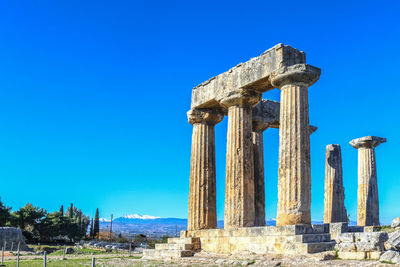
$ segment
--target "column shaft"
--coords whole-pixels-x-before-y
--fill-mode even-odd
[[[248,106],[233,105],[228,108],[228,123],[227,146],[226,171],[225,213],[224,228],[246,227],[254,225],[255,212],[254,205],[254,178],[253,155],[252,132],[252,108]]]
[[[189,197],[188,230],[208,229],[217,227],[216,206],[216,178],[215,155],[215,124],[219,122],[223,119],[223,115],[213,110],[192,110],[188,112],[188,120],[193,126],[190,175]]]
[[[344,199],[345,197],[343,184],[342,163],[341,150],[340,145],[333,144],[326,147],[325,182],[324,214],[324,223],[347,222],[347,213],[346,209],[344,205]]]
[[[357,224],[361,226],[368,226],[379,225],[379,201],[378,197],[377,174],[376,170],[375,149],[372,147],[362,147],[358,149],[358,203]]]
[[[254,180],[255,216],[255,221],[254,226],[265,226],[265,185],[264,178],[265,180],[264,171],[264,159],[263,136],[263,131],[253,131],[252,135],[253,137],[254,164]]]
[[[311,223],[310,209],[311,199],[310,151],[309,119],[308,100],[308,88],[303,83],[282,85],[281,92],[280,119],[280,136],[278,186],[278,208],[277,225],[307,224]]]

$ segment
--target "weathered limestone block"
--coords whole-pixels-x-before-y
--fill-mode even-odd
[[[379,205],[378,192],[377,177],[375,153],[375,148],[382,143],[386,142],[387,139],[373,136],[367,136],[362,138],[354,139],[349,144],[358,150],[358,203],[357,224],[361,226],[367,226],[380,225],[379,220]]]
[[[240,89],[248,89],[263,92],[273,89],[274,87],[271,83],[270,76],[279,69],[297,64],[305,64],[306,60],[305,53],[289,46],[281,44],[279,44],[264,52],[258,57],[253,58],[246,62],[239,64],[228,71],[210,79],[195,87],[192,92],[192,99],[191,108],[195,108],[216,107],[220,106],[221,99],[223,99]]]
[[[18,243],[20,243],[20,250],[24,251],[29,250],[30,250],[28,246],[27,246],[25,242],[25,238],[23,237],[22,232],[19,228],[9,227],[0,227],[0,247],[4,246],[5,243],[5,250],[11,250],[12,243],[13,245],[13,250],[16,251]]]
[[[274,73],[271,78],[271,84],[281,90],[280,120],[280,127],[278,189],[278,204],[277,225],[306,224],[311,224],[310,206],[311,204],[311,185],[310,162],[310,140],[309,121],[308,98],[308,87],[315,83],[318,79],[320,75],[320,69],[307,65],[296,65],[282,68]]]
[[[188,228],[189,230],[217,228],[216,205],[216,186],[215,155],[215,135],[214,126],[223,119],[223,115],[219,111],[207,109],[198,110],[188,111],[188,117],[189,123],[193,124],[191,160],[189,198]]]
[[[336,244],[335,248],[342,252],[371,252],[376,251],[380,252],[385,250],[385,243],[388,239],[388,234],[385,232],[363,232],[361,233],[344,233],[337,235],[336,240]]]
[[[392,248],[395,249],[400,250],[400,230],[397,230],[397,231],[390,233],[389,234],[389,239],[388,241]]]
[[[400,264],[400,252],[392,250],[389,250],[382,254],[380,258],[380,261],[390,262],[394,264]]]
[[[252,137],[252,110],[254,106],[258,104],[261,99],[261,94],[253,91],[240,90],[242,91],[229,96],[220,102],[228,109],[228,123],[227,144],[226,167],[225,211],[224,220],[224,228],[250,227],[254,225],[255,218],[254,195],[254,159]]]
[[[325,178],[325,188],[324,219],[324,223],[342,222],[346,222],[348,221],[346,209],[344,205],[344,199],[345,197],[343,183],[342,164],[341,149],[340,145],[336,144],[331,144],[326,146],[326,155]]]
[[[330,234],[332,239],[336,239],[338,235],[343,233],[348,232],[348,223],[339,222],[337,223],[330,223],[329,226]]]
[[[400,227],[400,217],[396,218],[392,221],[391,226],[393,228],[395,228]]]
[[[252,112],[253,126],[256,124],[256,127],[265,128],[264,131],[268,128],[279,128],[280,105],[280,103],[275,101],[264,99],[260,101],[260,103],[253,108]]]

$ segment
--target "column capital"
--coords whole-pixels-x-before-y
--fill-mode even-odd
[[[359,138],[358,138],[351,141],[350,142],[349,144],[353,147],[357,149],[362,148],[374,148],[378,146],[382,143],[384,143],[386,142],[386,138],[384,138],[373,136],[367,136]]]
[[[286,85],[291,84],[303,84],[308,87],[314,84],[320,77],[321,69],[307,64],[296,64],[289,66],[285,66],[272,73],[270,77],[270,81],[273,86],[280,89]]]
[[[216,109],[192,109],[187,112],[188,120],[189,124],[201,123],[205,123],[214,125],[222,121],[222,120],[224,116],[222,112],[220,110]]]
[[[232,106],[249,107],[253,107],[257,105],[260,102],[262,95],[260,92],[253,91],[251,90],[241,89],[231,93],[225,97],[220,100],[221,105],[222,105],[227,108],[231,107]]]
[[[252,120],[252,131],[255,132],[262,132],[269,128],[270,126],[270,125],[269,121],[264,118],[260,117],[253,117]]]
[[[318,128],[318,127],[311,125],[309,127],[309,133],[310,135],[314,133]]]

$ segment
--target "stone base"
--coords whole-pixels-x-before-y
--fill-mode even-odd
[[[251,253],[260,254],[270,253],[288,255],[315,253],[329,250],[333,248],[335,243],[331,241],[328,224],[320,225],[299,225],[277,226],[253,227],[230,229],[212,229],[192,231],[181,231],[181,238],[190,237],[200,239],[201,249],[206,252],[227,254],[247,252]]]

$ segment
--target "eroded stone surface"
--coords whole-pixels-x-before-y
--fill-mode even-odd
[[[395,249],[400,250],[400,230],[397,230],[397,231],[390,233],[389,234],[389,240],[388,240],[393,249]]]
[[[325,177],[325,183],[324,218],[324,223],[343,222],[348,222],[347,213],[346,209],[344,205],[344,199],[345,197],[343,183],[342,162],[341,149],[340,145],[336,144],[331,144],[326,146]]]
[[[393,228],[395,228],[400,227],[400,217],[396,218],[392,221],[391,226]]]
[[[380,254],[379,253],[385,251],[385,243],[388,239],[388,234],[385,232],[362,232],[360,233],[346,233],[338,234],[336,238],[336,243],[335,248],[340,252],[344,252],[341,257],[344,257],[356,259],[369,259],[372,257],[378,259]],[[374,252],[378,253],[370,254]],[[365,258],[358,258],[363,257]]]
[[[11,250],[12,246],[13,247],[13,251],[16,251],[18,243],[20,243],[20,250],[29,250],[29,249],[25,242],[25,238],[24,238],[20,229],[19,228],[9,227],[0,227],[0,246],[4,246],[5,243],[5,250]]]
[[[248,227],[254,225],[255,218],[254,195],[254,160],[252,137],[252,109],[261,96],[257,94],[244,93],[231,96],[223,101],[223,105],[228,108],[228,122],[227,143],[226,166],[225,204],[224,224],[224,228]]]
[[[281,90],[280,122],[280,127],[278,187],[278,204],[277,225],[308,224],[311,222],[310,208],[311,202],[311,185],[310,162],[310,140],[309,121],[308,98],[308,87],[318,79],[320,74],[320,70],[315,68],[296,68],[288,67],[286,71],[278,72],[273,75],[272,84]]]
[[[215,136],[214,125],[218,123],[223,119],[223,115],[219,112],[215,110],[204,109],[202,110],[192,110],[188,112],[188,120],[193,126],[190,176],[189,197],[188,229],[193,230],[215,228],[217,227],[216,206],[216,192],[215,153]]]
[[[400,264],[400,252],[391,250],[389,250],[382,254],[380,258],[380,261],[391,262],[391,263]]]
[[[305,65],[305,53],[289,46],[281,44],[278,44],[257,57],[251,59],[245,63],[241,63],[228,71],[210,79],[193,88],[192,93],[192,99],[191,108],[217,107],[221,105],[220,101],[228,96],[241,89],[248,89],[263,92],[273,89],[274,87],[271,83],[270,79],[273,74],[281,72],[287,67],[294,65],[300,66]]]
[[[351,141],[349,144],[358,150],[358,201],[357,224],[361,226],[368,226],[379,225],[379,203],[378,192],[377,177],[375,153],[375,148],[382,143],[386,142],[387,139],[373,136],[366,136]]]

